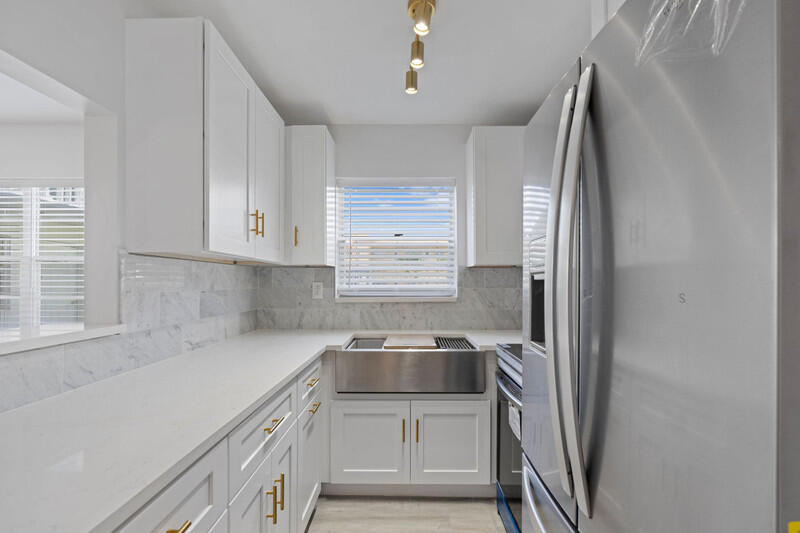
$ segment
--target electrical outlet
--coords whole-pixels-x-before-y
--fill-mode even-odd
[[[323,282],[312,282],[312,299],[323,299]]]

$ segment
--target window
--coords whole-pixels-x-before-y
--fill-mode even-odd
[[[338,184],[336,284],[337,297],[402,298],[451,298],[457,295],[457,270],[455,188],[453,182],[422,180],[389,186],[380,185],[362,180],[340,180]]]
[[[82,329],[84,314],[84,187],[4,187],[0,183],[0,340],[24,338],[63,331]]]

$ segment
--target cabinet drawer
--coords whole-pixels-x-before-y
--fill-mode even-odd
[[[295,383],[292,382],[255,412],[229,435],[229,501],[233,499],[244,483],[253,473],[292,424],[296,411]]]
[[[117,531],[121,533],[162,533],[168,530],[178,530],[187,522],[191,522],[191,533],[208,533],[225,511],[227,500],[226,494],[227,482],[227,441],[223,440],[176,479],[156,497],[147,504],[128,522]]]
[[[297,405],[305,406],[308,402],[322,387],[321,359],[318,359],[303,371],[299,375],[297,383],[297,393],[299,401]]]

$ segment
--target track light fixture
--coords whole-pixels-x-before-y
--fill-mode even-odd
[[[409,15],[414,21],[414,30],[418,35],[423,36],[427,35],[430,30],[431,21],[436,9],[436,0],[408,0],[408,11]]]
[[[418,74],[413,68],[409,68],[409,69],[406,73],[406,83],[405,92],[408,94],[417,94],[418,90],[417,82],[418,78]]]
[[[415,69],[421,69],[424,65],[424,44],[417,35],[414,42],[413,40],[411,47],[411,51],[410,66]]]

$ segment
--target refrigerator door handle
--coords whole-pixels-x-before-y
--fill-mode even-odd
[[[561,403],[558,384],[557,355],[558,351],[555,325],[556,307],[554,288],[555,278],[557,274],[557,252],[559,212],[566,156],[575,100],[576,87],[572,86],[565,94],[555,147],[552,179],[551,184],[551,201],[548,213],[546,236],[544,295],[544,304],[548,393],[555,444],[555,453],[562,487],[568,496],[573,496],[573,486],[561,415]]]
[[[578,406],[576,384],[576,365],[573,341],[578,333],[575,310],[574,278],[576,211],[578,200],[581,154],[595,65],[589,65],[581,75],[577,92],[574,116],[568,145],[560,210],[558,252],[556,282],[557,311],[556,320],[558,345],[564,357],[560,357],[558,372],[561,386],[565,436],[572,472],[575,494],[578,506],[587,517],[591,517],[591,510],[587,479],[578,421]]]

